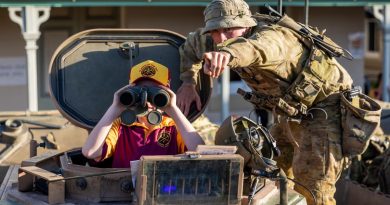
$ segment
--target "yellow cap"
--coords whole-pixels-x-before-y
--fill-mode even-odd
[[[134,83],[139,80],[142,79],[150,79],[164,86],[170,87],[170,74],[169,69],[165,66],[151,60],[147,60],[145,61],[140,63],[134,66],[133,67],[130,72],[130,83]]]

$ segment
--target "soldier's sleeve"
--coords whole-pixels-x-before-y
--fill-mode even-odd
[[[201,30],[202,29],[198,29],[197,31],[189,33],[187,37],[186,42],[180,46],[179,50],[180,56],[180,79],[184,82],[182,83],[197,84],[196,80],[199,72],[202,68],[202,56],[205,51],[206,43],[205,36],[200,34]]]
[[[254,33],[251,37],[247,38],[241,37],[230,39],[218,45],[217,46],[218,50],[227,52],[231,54],[231,60],[228,65],[232,68],[241,67],[247,67],[254,64],[259,65],[264,65],[271,64],[280,63],[288,59],[288,45],[290,40],[285,38],[282,33],[272,30],[267,30],[260,33]]]

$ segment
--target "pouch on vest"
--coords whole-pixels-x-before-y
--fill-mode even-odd
[[[291,30],[294,34],[310,51],[306,64],[302,70],[287,91],[288,96],[285,96],[285,101],[290,104],[300,103],[309,108],[314,104],[327,98],[331,94],[342,90],[342,85],[338,84],[334,85],[326,82],[333,78],[336,67],[333,61],[333,57],[345,56],[348,52],[326,36],[317,32],[310,27],[301,24],[286,15],[280,16],[278,18],[268,15],[260,14],[256,14],[255,18],[260,21],[274,25],[282,26]],[[288,113],[289,116],[292,116]]]
[[[348,157],[358,155],[363,153],[366,149],[369,143],[369,140],[380,123],[381,111],[381,106],[370,97],[361,93],[359,93],[351,99],[348,97],[350,91],[346,91],[342,93],[341,100],[341,122],[343,130],[342,141],[343,155]]]
[[[313,48],[312,52],[307,60],[308,61],[306,65],[289,88],[287,94],[289,95],[297,101],[302,103],[309,108],[314,104],[325,99],[331,94],[340,90],[340,87],[336,86],[331,86],[328,84],[324,85],[333,73],[335,68],[332,65],[332,59],[326,55],[323,54],[323,51]]]

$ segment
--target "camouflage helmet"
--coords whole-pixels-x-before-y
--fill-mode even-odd
[[[243,0],[214,0],[208,4],[204,11],[204,20],[206,24],[202,31],[203,34],[208,32],[212,30],[224,28],[243,27],[252,27],[257,25],[256,21],[251,17],[251,12],[247,3]]]
[[[230,116],[224,120],[220,127],[217,131],[215,137],[215,145],[233,145],[237,147],[237,154],[241,155],[244,159],[244,166],[249,168],[256,169],[276,169],[276,162],[272,160],[274,154],[278,155],[278,153],[275,153],[274,148],[272,143],[273,139],[272,137],[266,128],[254,122],[250,119],[244,116],[240,117],[236,116]]]

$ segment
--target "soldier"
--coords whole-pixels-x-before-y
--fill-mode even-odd
[[[341,139],[342,135],[341,127],[340,98],[339,93],[352,88],[352,79],[345,69],[333,58],[320,49],[315,49],[305,44],[298,34],[289,28],[275,24],[271,24],[263,19],[252,15],[246,2],[242,0],[212,0],[204,10],[205,27],[188,34],[186,42],[180,47],[181,61],[181,79],[183,83],[177,92],[179,108],[186,114],[193,101],[200,110],[200,101],[195,88],[197,74],[202,68],[203,62],[203,71],[216,79],[226,68],[237,72],[252,90],[252,93],[243,93],[244,97],[251,102],[258,108],[265,108],[275,113],[278,124],[272,131],[282,152],[282,158],[277,159],[278,165],[288,172],[292,166],[293,177],[301,184],[308,188],[315,195],[315,201],[307,190],[296,184],[294,188],[306,197],[308,204],[335,204],[334,194],[336,190],[335,185],[342,171],[345,160],[342,153]],[[311,74],[304,67],[309,67],[321,73],[317,77]]]

